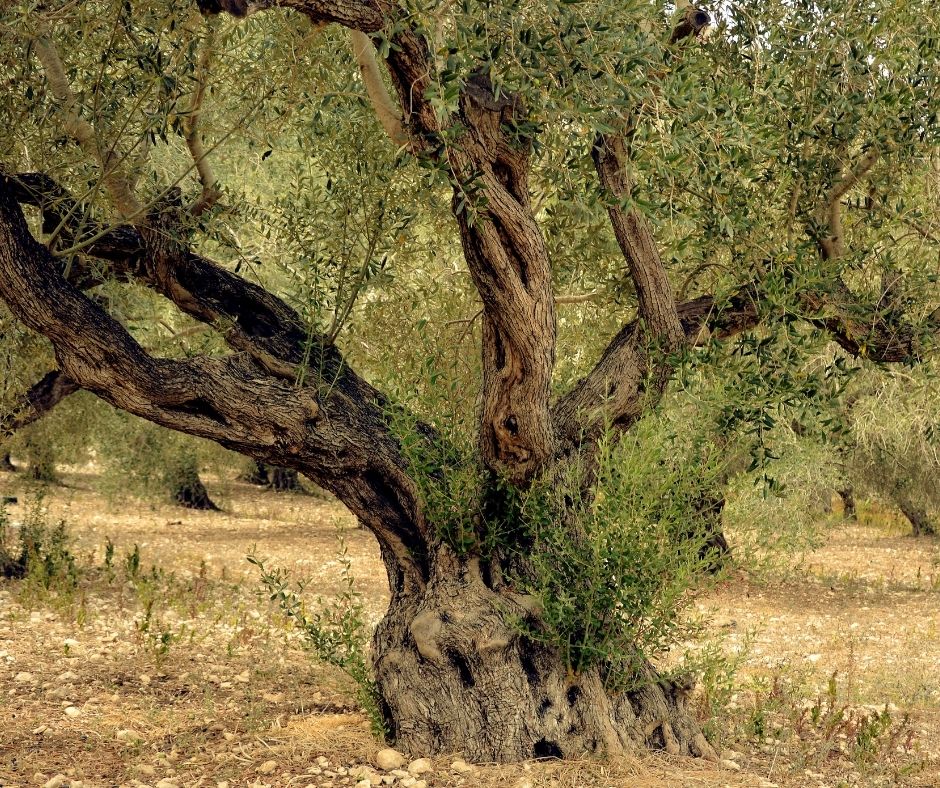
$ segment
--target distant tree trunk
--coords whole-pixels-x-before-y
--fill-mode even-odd
[[[721,491],[705,491],[696,503],[696,509],[701,518],[697,528],[690,531],[690,537],[701,540],[698,553],[700,558],[711,573],[716,573],[726,565],[731,556],[731,548],[722,530],[722,514],[727,501]]]
[[[302,492],[303,490],[296,470],[278,466],[269,466],[257,460],[252,470],[243,477],[245,481],[254,485],[269,487],[278,492]]]
[[[843,518],[852,521],[857,521],[857,517],[856,504],[854,496],[854,490],[853,486],[849,485],[844,488],[837,491],[842,501],[843,507]]]
[[[297,470],[274,466],[272,469],[271,480],[271,486],[275,491],[284,492],[302,492],[303,490],[299,480],[299,476]]]
[[[18,470],[13,463],[11,457],[9,453],[5,453],[0,460],[0,471],[11,473],[15,472]]]
[[[923,535],[936,535],[936,529],[927,512],[913,502],[907,494],[903,493],[897,493],[894,498],[896,503],[905,517],[910,523],[912,527],[912,535],[916,537]]]
[[[219,507],[210,499],[207,489],[199,476],[198,469],[193,461],[184,460],[179,466],[173,469],[168,476],[172,491],[173,499],[180,505],[186,508],[198,510],[218,511]]]
[[[271,483],[268,468],[262,461],[255,461],[252,469],[241,478],[247,482],[254,485],[268,487]]]

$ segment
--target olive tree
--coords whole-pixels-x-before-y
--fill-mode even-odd
[[[699,473],[692,450],[672,457],[650,450],[646,415],[658,406],[675,371],[703,349],[759,354],[765,336],[827,336],[850,354],[885,362],[918,361],[936,330],[932,283],[913,243],[930,243],[932,220],[899,204],[938,142],[938,17],[927,2],[729,2],[715,18],[701,8],[644,2],[566,1],[198,0],[199,11],[181,0],[96,1],[39,7],[15,3],[3,12],[4,174],[0,183],[0,296],[17,319],[51,343],[61,376],[119,408],[173,430],[208,439],[260,462],[297,470],[338,497],[376,537],[387,569],[392,600],[372,642],[376,692],[389,735],[404,748],[423,753],[457,751],[486,762],[657,747],[675,754],[715,757],[687,705],[688,683],[661,675],[649,659],[652,605],[675,606],[684,507],[676,503]],[[405,224],[415,220],[438,253],[456,238],[480,306],[473,446],[456,441],[440,420],[377,388],[348,362],[339,345],[365,285],[384,270]],[[149,351],[91,294],[107,280],[150,289],[220,336],[229,350],[171,358]],[[221,241],[233,217],[266,233],[278,210],[303,252],[264,288],[251,260]],[[296,178],[280,178],[267,213],[238,197],[244,155],[254,144],[275,160],[287,128]],[[555,311],[575,284],[590,286],[604,306],[580,367],[557,353],[569,344]],[[331,198],[362,187],[362,208],[335,214]],[[913,302],[884,299],[888,280],[908,282]],[[364,227],[358,256],[343,254],[355,218]],[[888,231],[905,222],[923,232],[893,245]],[[367,369],[393,362],[395,337],[387,345]],[[332,294],[327,320],[321,310],[323,281]],[[227,159],[226,142],[242,146]]]

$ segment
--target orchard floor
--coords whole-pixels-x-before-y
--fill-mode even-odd
[[[374,542],[337,503],[315,497],[266,491],[228,482],[221,513],[203,513],[138,503],[120,505],[96,492],[94,476],[72,472],[46,494],[51,519],[67,521],[79,566],[88,567],[73,591],[48,593],[34,583],[0,580],[0,786],[41,785],[61,774],[73,786],[277,786],[356,786],[380,746],[356,704],[354,691],[335,670],[316,664],[259,589],[258,570],[244,559],[251,550],[310,582],[311,597],[341,593],[337,535],[342,529],[356,585],[372,622],[380,617],[388,589]],[[832,523],[826,545],[807,557],[801,569],[757,578],[738,571],[697,603],[710,622],[706,642],[710,671],[695,699],[724,708],[710,733],[722,748],[722,765],[651,755],[608,762],[534,762],[506,767],[483,766],[466,775],[451,771],[452,757],[433,759],[433,770],[421,776],[429,788],[452,786],[563,787],[940,785],[940,542],[906,537],[895,522],[876,513],[858,525]],[[27,517],[29,495],[20,476],[0,473],[0,495],[19,497],[7,512],[14,525]],[[114,544],[110,570],[106,566],[106,540]],[[134,571],[134,544],[139,547],[140,568]]]

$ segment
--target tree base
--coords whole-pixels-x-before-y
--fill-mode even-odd
[[[185,508],[196,510],[209,511],[220,511],[219,507],[212,501],[203,483],[198,478],[194,481],[191,481],[177,490],[173,496],[176,503]]]
[[[507,590],[499,592],[486,586],[477,562],[459,563],[454,559],[416,596],[397,595],[375,635],[375,671],[381,707],[395,745],[414,754],[462,753],[468,760],[479,762],[512,762],[534,758],[575,758],[593,754],[617,755],[648,749],[711,759],[718,757],[687,707],[688,688],[660,678],[648,662],[640,662],[630,688],[616,691],[605,686],[603,671],[596,667],[574,675],[554,647],[531,640],[516,623],[533,619],[526,599]]]

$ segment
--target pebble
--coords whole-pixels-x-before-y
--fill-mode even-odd
[[[178,782],[174,779],[170,778],[163,778],[156,784],[156,788],[179,788]]]
[[[134,767],[136,771],[140,774],[144,776],[150,777],[156,775],[156,769],[152,766],[148,764],[139,764]]]
[[[17,683],[27,683],[31,682],[35,679],[32,674],[24,671],[25,672],[20,672],[15,675],[14,680]]]
[[[391,748],[385,748],[377,752],[374,760],[377,767],[386,771],[398,770],[405,762],[404,756],[396,750]]]
[[[451,770],[460,774],[468,774],[474,772],[474,766],[469,765],[465,760],[459,759],[451,763]]]
[[[273,703],[278,703],[284,700],[284,693],[279,692],[275,693],[264,693],[262,697],[265,701]]]
[[[116,736],[118,740],[130,742],[138,742],[143,741],[143,736],[133,729],[122,729],[117,731]]]
[[[50,779],[43,784],[43,788],[62,788],[68,781],[66,776],[60,773]]]
[[[741,767],[738,763],[729,759],[723,759],[719,761],[721,767],[733,771],[740,771]]]
[[[76,681],[80,678],[77,674],[71,671],[67,671],[58,676],[58,681],[65,683],[71,683]]]
[[[413,776],[418,776],[432,770],[432,764],[430,760],[426,758],[419,758],[410,763],[407,768],[408,772]]]
[[[68,716],[73,718],[81,715],[81,710],[74,706],[68,706],[64,709],[64,713]]]
[[[278,763],[274,760],[270,760],[263,763],[258,767],[258,771],[262,774],[266,774],[265,775],[273,773],[277,768]]]

